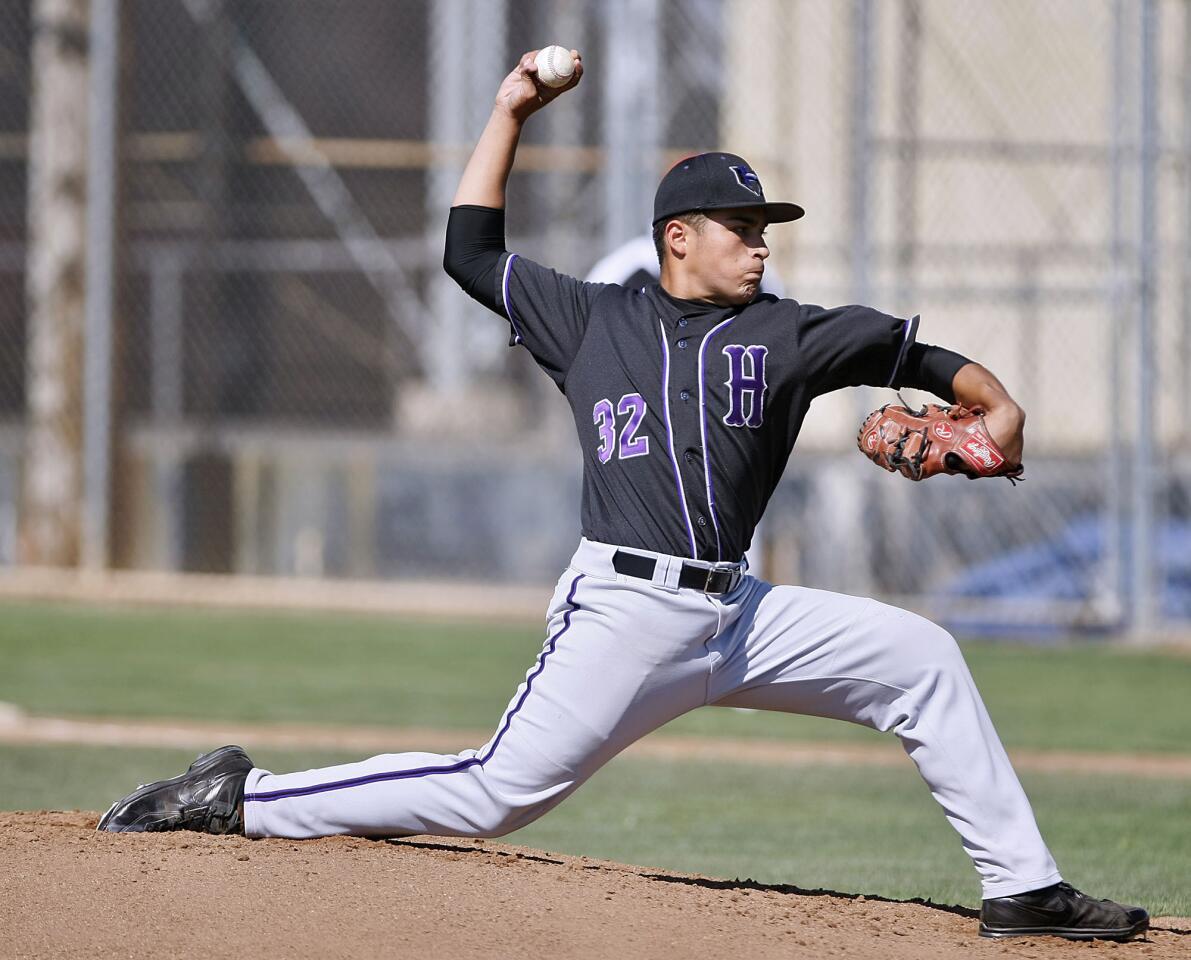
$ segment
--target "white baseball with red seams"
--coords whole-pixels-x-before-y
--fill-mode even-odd
[[[575,61],[570,51],[559,45],[549,45],[540,50],[536,57],[537,76],[540,82],[549,87],[554,88],[565,86],[571,79],[575,71]]]
[[[304,838],[338,834],[384,836],[424,834],[476,837],[500,836],[527,824],[555,806],[625,747],[679,715],[704,705],[743,707],[833,717],[896,733],[940,804],[981,876],[984,897],[1008,896],[1053,884],[1061,879],[956,643],[945,630],[912,613],[866,599],[796,586],[775,586],[746,574],[734,590],[721,596],[676,586],[684,559],[635,549],[627,551],[656,561],[653,582],[616,573],[612,557],[618,548],[584,539],[558,584],[548,612],[547,640],[488,744],[453,755],[414,753],[382,755],[357,763],[279,776],[254,768],[245,785],[245,828],[248,836]]]

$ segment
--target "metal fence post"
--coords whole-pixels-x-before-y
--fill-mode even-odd
[[[1112,8],[1112,46],[1111,69],[1109,185],[1110,191],[1110,252],[1111,264],[1108,344],[1110,433],[1107,451],[1122,449],[1124,406],[1123,351],[1125,340],[1121,333],[1127,325],[1127,292],[1129,281],[1125,237],[1125,170],[1128,123],[1126,109],[1129,92],[1129,49],[1125,37],[1126,27],[1123,0],[1114,0]],[[1118,619],[1129,616],[1131,580],[1125,560],[1128,534],[1124,524],[1124,503],[1127,480],[1125,458],[1108,454],[1106,458],[1104,562],[1106,588],[1113,596]]]
[[[1141,61],[1140,68],[1141,123],[1138,309],[1135,348],[1136,403],[1132,498],[1132,596],[1134,603],[1131,631],[1134,641],[1144,640],[1156,626],[1161,585],[1154,582],[1161,572],[1153,557],[1154,483],[1152,464],[1154,453],[1154,379],[1156,375],[1154,347],[1154,317],[1156,296],[1158,248],[1156,205],[1160,136],[1158,109],[1160,54],[1157,37],[1159,13],[1157,0],[1144,0],[1141,10]]]
[[[872,300],[871,259],[874,250],[871,231],[874,166],[872,127],[874,77],[876,69],[873,0],[853,0],[851,29],[851,75],[849,221],[851,288],[853,302],[867,304]],[[862,593],[871,593],[873,589],[873,555],[858,537],[845,537],[841,541],[848,556],[842,559],[848,578],[848,589]],[[873,482],[872,476],[847,474],[847,483],[861,486],[845,498],[854,505],[851,521],[855,529],[863,529],[866,509],[873,499],[863,494]],[[858,423],[872,405],[871,391],[863,390],[855,392],[854,411]]]
[[[1179,435],[1184,445],[1191,440],[1191,3],[1185,3],[1183,20],[1181,93],[1182,137],[1180,162],[1183,197],[1182,222],[1182,248],[1179,266],[1180,310],[1179,340],[1181,346],[1178,367],[1181,392],[1175,407],[1179,412]]]
[[[110,563],[110,507],[111,503],[113,318],[116,290],[116,230],[120,4],[119,0],[91,0],[91,65],[87,186],[88,199],[85,313],[84,379],[83,510],[81,565],[87,571],[103,571]]]
[[[604,49],[603,80],[603,126],[607,161],[606,170],[604,250],[612,250],[647,229],[654,189],[662,171],[658,171],[658,148],[664,138],[660,122],[658,68],[660,32],[658,0],[610,0]]]

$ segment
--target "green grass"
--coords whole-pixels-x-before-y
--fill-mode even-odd
[[[563,805],[507,840],[550,850],[717,876],[898,898],[929,897],[937,902],[978,904],[976,876],[956,837],[909,763],[897,769],[775,768],[686,762],[662,763],[619,757]],[[1023,776],[1044,833],[1068,879],[1091,892],[1145,905],[1157,914],[1191,915],[1191,892],[1185,880],[1191,855],[1191,791],[1187,783],[1037,774]],[[193,759],[192,752],[109,748],[0,746],[0,808],[101,809],[138,783],[177,773]],[[279,771],[354,759],[339,754],[260,751],[256,762]]]
[[[955,834],[911,766],[899,769],[819,768],[767,768],[696,763],[652,764],[624,759],[598,776],[555,812],[516,834],[517,843],[699,873],[897,898],[928,897],[937,902],[979,905],[977,877]],[[1022,776],[1044,834],[1068,880],[1090,891],[1148,905],[1160,913],[1191,916],[1191,892],[1185,880],[1191,857],[1191,795],[1187,782],[1149,782],[1144,785],[1088,777],[1038,774]]]
[[[168,716],[217,720],[412,725],[475,729],[491,728],[537,655],[545,635],[540,625],[482,627],[340,615],[204,612],[188,610],[115,609],[41,604],[0,605],[0,698],[37,713],[112,716]],[[1191,751],[1191,658],[1084,645],[1045,649],[974,643],[964,650],[1003,739],[1009,746],[1079,750],[1183,752]],[[704,735],[829,740],[861,740],[878,735],[859,727],[820,719],[703,709],[673,722],[668,732]]]
[[[184,610],[135,610],[23,605],[0,607],[0,698],[38,713],[125,716],[167,716],[247,721],[410,724],[451,727],[490,727],[542,642],[532,628],[485,628],[396,622],[380,618],[316,615],[208,612]]]
[[[412,725],[489,730],[540,650],[542,625],[486,627],[349,616],[113,609],[39,604],[0,605],[0,698],[37,713],[192,718],[229,721]],[[773,768],[691,762],[665,763],[619,758],[558,809],[511,838],[515,842],[567,852],[714,875],[850,892],[976,904],[975,874],[955,836],[912,768]],[[965,646],[966,655],[1004,740],[1012,747],[1185,753],[1191,750],[1191,658],[1086,645],[1040,649],[984,644]],[[1128,778],[1025,774],[1039,820],[1069,880],[1096,893],[1145,904],[1156,912],[1191,916],[1191,783]],[[57,808],[101,809],[137,784],[178,772],[193,759],[192,753],[166,750],[0,745],[0,809]],[[668,726],[669,733],[852,741],[879,736],[858,727],[816,719],[723,710],[698,710]],[[359,758],[343,754],[252,750],[257,763],[281,771]]]

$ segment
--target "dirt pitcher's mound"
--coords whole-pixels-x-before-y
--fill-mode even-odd
[[[31,957],[340,957],[529,958],[610,957],[877,957],[1089,957],[1089,951],[1130,951],[1149,958],[1186,956],[1191,943],[1183,922],[1159,923],[1146,942],[1074,944],[1052,939],[1000,943],[978,940],[972,911],[717,880],[483,842],[420,838],[383,842],[344,838],[300,842],[186,834],[116,835],[94,833],[97,815],[89,813],[0,813],[0,956]]]

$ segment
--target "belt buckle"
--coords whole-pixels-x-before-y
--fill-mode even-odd
[[[729,593],[734,586],[732,575],[737,573],[737,578],[736,582],[739,582],[739,570],[735,565],[729,564],[722,565],[718,564],[713,564],[708,568],[703,591],[705,593]],[[718,573],[725,573],[729,575],[729,585],[723,590],[715,591],[711,589],[711,585],[712,577]]]

